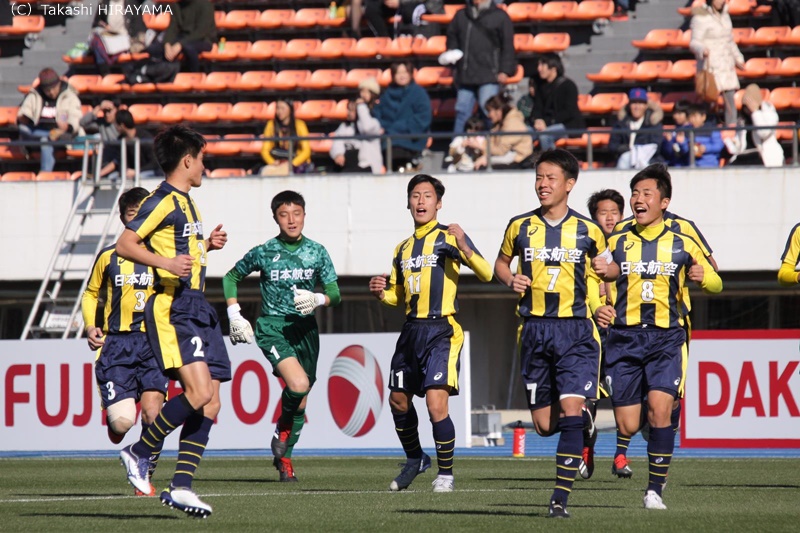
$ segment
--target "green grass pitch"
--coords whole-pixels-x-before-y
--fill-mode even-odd
[[[228,458],[208,457],[202,462],[194,488],[215,511],[207,520],[194,519],[160,505],[159,499],[134,497],[117,459],[0,459],[0,532],[64,531],[133,531],[137,532],[200,531],[428,532],[563,530],[583,531],[677,531],[764,532],[797,531],[800,526],[800,485],[797,459],[675,459],[664,496],[668,511],[646,511],[641,505],[648,472],[645,459],[633,459],[634,479],[622,480],[610,475],[610,458],[598,458],[593,479],[577,481],[569,502],[570,520],[553,520],[546,518],[555,469],[553,458],[456,458],[456,492],[448,494],[433,494],[430,489],[436,467],[418,477],[409,490],[390,494],[388,484],[399,471],[398,458],[368,457],[325,458],[300,456],[294,460],[299,483],[279,483],[269,457]],[[176,459],[164,457],[154,479],[158,491],[167,484]]]

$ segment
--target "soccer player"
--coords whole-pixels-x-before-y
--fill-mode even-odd
[[[101,251],[95,261],[87,287],[82,298],[82,312],[89,348],[98,351],[95,367],[95,374],[103,408],[106,412],[106,421],[110,440],[117,445],[133,426],[136,418],[136,402],[140,401],[142,410],[141,415],[143,430],[153,422],[164,402],[168,381],[162,374],[145,334],[144,317],[145,302],[153,292],[154,275],[151,268],[118,257],[114,243]],[[122,194],[118,201],[121,221],[126,224],[134,219],[141,203],[150,193],[144,188],[136,187]],[[160,455],[160,447],[150,456],[151,476]],[[97,309],[99,300],[104,300],[102,324],[97,326]],[[155,491],[145,494],[135,488],[135,495],[155,496]]]
[[[782,263],[778,273],[778,280],[781,286],[792,286],[800,283],[800,273],[796,270],[800,254],[800,224],[796,224],[792,229],[788,238],[784,252],[781,258]]]
[[[663,214],[664,224],[673,231],[691,237],[701,249],[708,260],[717,272],[718,266],[712,254],[712,249],[699,229],[694,222],[671,212],[665,210]],[[630,466],[627,457],[628,446],[634,434],[626,434],[617,426],[617,444],[612,465],[612,475],[616,475],[620,478],[630,478],[634,474]],[[684,286],[682,298],[682,304],[684,308],[684,319],[683,326],[686,333],[687,354],[691,335],[691,301],[688,286]],[[680,396],[675,399],[671,419],[673,429],[676,434],[679,430],[682,406],[681,402],[682,396],[682,391]],[[616,225],[614,232],[628,230],[635,225],[635,217],[631,216],[623,220]],[[646,418],[643,416],[641,431],[646,438],[649,431]],[[643,414],[648,410],[645,402]]]
[[[535,187],[541,208],[511,218],[495,263],[495,274],[498,280],[520,295],[517,311],[522,320],[518,335],[522,378],[529,394],[529,406],[536,431],[541,437],[561,432],[556,457],[556,482],[549,506],[549,517],[568,518],[567,503],[582,455],[584,425],[591,436],[595,431],[589,412],[583,409],[585,398],[597,398],[600,349],[599,339],[587,302],[587,278],[593,276],[614,280],[619,270],[611,260],[602,230],[592,221],[569,208],[568,197],[578,178],[579,164],[573,155],[562,149],[545,150],[537,161]],[[510,265],[514,256],[519,258],[516,272],[512,273]]]
[[[613,384],[612,403],[618,428],[631,436],[640,426],[643,394],[647,396],[647,418],[651,428],[648,442],[649,480],[643,501],[645,509],[665,509],[662,494],[673,452],[675,436],[671,421],[673,401],[683,392],[687,356],[686,335],[683,325],[685,310],[681,302],[687,279],[695,282],[707,293],[714,294],[722,291],[722,281],[698,244],[691,238],[668,228],[664,222],[663,213],[669,204],[672,191],[671,178],[665,166],[656,163],[636,174],[631,181],[630,205],[636,223],[629,229],[611,236],[608,243],[614,259],[621,268],[621,275],[611,286],[612,305],[599,309],[596,314],[599,324],[604,327],[611,324],[607,341],[607,372]]]
[[[261,315],[256,322],[255,341],[273,368],[274,374],[283,379],[285,385],[281,397],[281,412],[271,444],[275,465],[281,482],[297,482],[291,456],[304,424],[308,395],[315,382],[319,350],[319,332],[313,312],[317,307],[339,305],[340,296],[335,269],[325,247],[303,235],[305,216],[305,199],[295,191],[283,191],[275,196],[271,203],[273,217],[279,228],[279,234],[265,243],[255,246],[224,276],[223,285],[231,328],[230,336],[232,343],[253,342],[253,331],[251,325],[241,314],[241,308],[237,299],[237,284],[253,271],[259,272],[262,301]],[[324,293],[311,292],[322,284]]]
[[[606,238],[613,232],[615,226],[622,219],[624,211],[624,198],[618,191],[611,189],[604,189],[591,195],[588,201],[587,206],[591,217],[600,227]],[[584,444],[581,461],[579,465],[579,473],[583,479],[590,479],[594,470],[594,446],[597,436],[596,430],[590,434],[585,426],[584,431]],[[605,301],[608,291],[606,283],[601,283],[596,277],[589,277],[587,281],[589,294],[590,308],[593,314]],[[606,381],[605,362],[605,342],[607,335],[607,328],[599,328],[601,349],[599,389],[599,397],[608,397],[611,393],[611,385]],[[587,399],[585,408],[589,410],[592,420],[596,418],[597,402],[592,399]]]
[[[455,445],[455,429],[448,410],[449,397],[457,394],[463,331],[454,317],[458,310],[457,293],[460,265],[464,264],[470,267],[483,283],[492,279],[491,267],[458,224],[442,225],[437,219],[445,189],[441,181],[429,175],[418,174],[409,181],[407,188],[407,206],[414,221],[414,233],[395,248],[388,284],[386,275],[371,277],[369,291],[386,306],[398,306],[405,302],[406,320],[397,342],[391,364],[389,382],[391,410],[396,430],[407,459],[400,473],[389,485],[390,491],[400,491],[409,487],[416,476],[431,467],[431,459],[422,449],[419,438],[417,413],[413,404],[413,396],[425,397],[437,452],[438,474],[433,483],[433,492],[452,492],[454,488],[453,466]]]
[[[204,228],[199,209],[189,193],[193,187],[201,187],[205,141],[199,133],[182,126],[174,126],[159,133],[154,140],[155,154],[166,178],[142,204],[135,219],[127,225],[117,243],[116,251],[120,257],[154,268],[157,283],[154,295],[145,304],[145,323],[149,341],[161,369],[165,374],[180,381],[185,392],[170,399],[138,441],[119,452],[122,463],[127,469],[129,482],[142,492],[148,493],[152,490],[148,474],[149,458],[175,428],[181,427],[177,465],[171,484],[160,495],[161,502],[196,517],[206,517],[212,513],[212,507],[201,501],[191,489],[194,475],[209,439],[209,433],[220,408],[219,384],[232,378],[230,364],[216,313],[204,296],[207,252],[223,248],[228,237],[220,224],[204,239]]]

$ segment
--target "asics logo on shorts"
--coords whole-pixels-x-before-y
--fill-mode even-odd
[[[592,386],[592,382],[590,381],[588,381],[584,388],[587,392]]]
[[[443,374],[442,372],[438,372],[434,377],[434,380],[438,380],[437,381],[441,379]]]
[[[680,383],[680,378],[678,378],[674,381],[674,385],[678,386]]]

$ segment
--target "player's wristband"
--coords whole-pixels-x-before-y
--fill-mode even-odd
[[[515,277],[515,275],[512,275],[512,277],[509,282],[508,285],[509,288],[513,288],[513,284]]]
[[[227,311],[228,316],[229,320],[237,319],[238,318],[242,318],[240,313],[241,309],[240,305],[237,303],[228,306]]]
[[[326,302],[326,299],[325,294],[319,293],[314,293],[315,298],[316,300],[317,307],[324,306]]]

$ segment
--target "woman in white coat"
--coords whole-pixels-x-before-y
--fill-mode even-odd
[[[733,38],[731,21],[726,0],[707,0],[707,5],[693,8],[691,24],[692,36],[690,43],[690,48],[697,60],[697,71],[703,70],[707,61],[713,74],[718,89],[723,95],[725,106],[725,124],[729,126],[736,126],[737,114],[734,99],[734,92],[740,88],[736,68],[744,69],[744,58]]]

